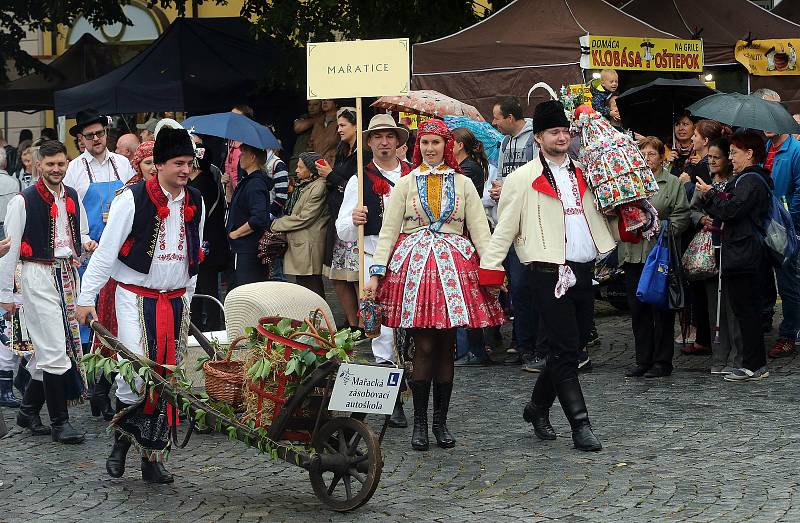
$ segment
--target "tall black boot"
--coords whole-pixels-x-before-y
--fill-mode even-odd
[[[145,482],[156,483],[161,484],[172,483],[174,479],[173,475],[168,472],[160,461],[150,461],[146,458],[142,458],[141,463],[142,477]]]
[[[106,468],[108,473],[111,477],[118,478],[124,475],[127,453],[131,446],[131,441],[116,430],[114,436],[114,443],[110,454],[106,462]],[[117,399],[117,413],[121,412],[127,406]]]
[[[27,371],[25,359],[22,357],[18,366],[16,375],[14,379],[14,385],[20,393],[20,394],[24,396],[27,386],[31,379],[30,373]]]
[[[408,422],[404,411],[402,399],[400,391],[397,396],[397,397],[393,411],[388,422],[388,427],[399,428],[404,428],[408,426]]]
[[[116,372],[111,375],[112,382],[109,382],[104,374],[98,381],[94,383],[90,394],[90,403],[92,416],[97,417],[102,416],[105,421],[111,421],[115,413],[111,406],[111,401],[109,395],[113,380],[116,376]]]
[[[76,444],[83,443],[85,436],[77,432],[70,424],[67,406],[67,402],[65,398],[66,382],[66,374],[62,375],[51,374],[44,371],[44,391],[52,428],[51,437],[54,442],[58,442],[66,444]]]
[[[579,381],[577,377],[573,377],[556,383],[556,388],[559,400],[572,428],[572,436],[575,447],[579,450],[586,451],[598,451],[602,449],[602,445],[593,433],[590,423],[586,406]]]
[[[523,411],[523,419],[533,425],[534,431],[537,437],[543,440],[554,440],[558,437],[550,422],[549,415],[549,411],[556,397],[556,391],[552,383],[551,376],[551,372],[545,367],[544,371],[538,377],[533,390],[531,400],[525,407]]]
[[[428,432],[428,407],[431,385],[431,381],[409,381],[409,385],[412,391],[414,411],[412,442],[412,448],[416,450],[424,451],[429,449]]]
[[[437,445],[441,448],[454,448],[456,441],[446,426],[449,408],[453,387],[453,383],[442,383],[434,382],[433,387],[433,416],[432,431],[437,441]]]
[[[31,379],[25,389],[19,411],[17,415],[17,425],[21,427],[30,429],[33,435],[47,435],[51,433],[50,427],[44,426],[40,418],[40,412],[45,402],[45,396],[43,382]]]
[[[13,392],[13,371],[0,371],[0,407],[16,408],[20,406],[20,401],[15,396]]]

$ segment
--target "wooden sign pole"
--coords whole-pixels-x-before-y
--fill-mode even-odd
[[[363,206],[363,194],[364,144],[362,138],[362,97],[356,97],[356,130],[357,168],[358,206],[359,208]],[[359,267],[358,294],[359,300],[361,297],[364,283],[365,271],[364,262],[365,264],[364,250],[365,242],[364,225],[358,225],[358,245]]]

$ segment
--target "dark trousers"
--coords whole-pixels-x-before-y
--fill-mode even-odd
[[[235,258],[235,268],[234,275],[235,287],[251,283],[262,282],[267,280],[266,269],[258,258],[257,253],[254,252],[250,253],[236,253]]]
[[[551,264],[531,264],[530,269],[532,297],[538,306],[539,316],[538,350],[547,354],[547,365],[537,380],[532,395],[532,402],[537,406],[550,408],[556,396],[556,384],[569,379],[577,379],[578,352],[588,341],[592,326],[593,310],[592,270],[595,262],[580,264],[568,262],[578,281],[560,298],[555,298],[554,292],[558,277],[558,266]]]
[[[215,331],[222,330],[223,326],[221,315],[221,310],[217,304],[205,298],[198,298],[192,300],[191,309],[191,322],[203,332]],[[216,269],[206,270],[201,269],[198,274],[196,283],[195,294],[201,294],[210,296],[219,299],[220,295],[219,286],[219,273]]]
[[[624,272],[627,297],[631,314],[637,365],[647,368],[658,365],[671,371],[674,348],[674,311],[660,309],[637,299],[636,292],[643,269],[644,264],[624,263]]]
[[[760,287],[760,277],[754,273],[745,273],[725,274],[723,270],[722,281],[723,289],[727,296],[734,314],[740,325],[743,347],[743,367],[751,371],[755,371],[766,365],[766,355],[763,332],[761,321],[761,313],[762,293]]]
[[[514,315],[513,327],[519,353],[533,355],[534,351],[539,353],[541,349],[537,349],[537,336],[539,320],[539,313],[535,304],[538,303],[531,288],[532,274],[529,266],[524,265],[520,262],[512,246],[509,252],[506,261],[509,279],[509,287]]]

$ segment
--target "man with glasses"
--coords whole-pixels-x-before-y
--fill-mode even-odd
[[[111,152],[107,148],[107,132],[106,127],[109,123],[109,117],[102,115],[94,109],[77,112],[75,125],[69,129],[69,133],[77,139],[84,149],[83,153],[69,163],[64,181],[65,185],[75,189],[85,210],[88,221],[90,238],[98,243],[105,227],[111,203],[116,193],[135,173],[128,159],[124,156]],[[114,414],[108,395],[110,384],[109,380],[101,379],[92,391],[90,399],[93,416],[103,415],[109,421]],[[90,330],[86,327],[81,325],[81,340],[85,347],[90,342]],[[88,262],[88,258],[80,270],[81,276]]]

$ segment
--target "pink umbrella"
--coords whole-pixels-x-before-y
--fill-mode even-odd
[[[371,106],[392,111],[400,111],[425,115],[434,117],[453,116],[464,116],[477,121],[484,121],[483,117],[475,107],[462,102],[432,90],[410,91],[407,95],[395,96],[384,96],[375,101]]]

